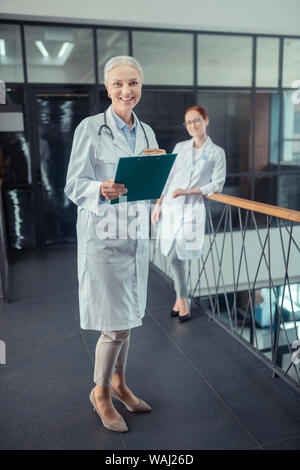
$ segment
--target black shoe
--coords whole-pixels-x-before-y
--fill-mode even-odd
[[[180,322],[183,322],[189,320],[191,317],[191,300],[189,297],[187,300],[188,304],[189,312],[185,315],[182,316],[178,315]]]
[[[179,315],[179,311],[176,311],[172,310],[169,315],[171,316],[169,317],[178,317]]]
[[[179,316],[180,323],[181,322],[183,322],[189,320],[191,318],[191,314],[189,311],[188,314],[181,316]]]

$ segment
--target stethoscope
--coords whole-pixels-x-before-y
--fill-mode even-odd
[[[115,138],[113,133],[110,127],[107,123],[107,117],[106,115],[107,111],[104,111],[104,124],[102,124],[99,128],[97,135],[97,141],[95,149],[95,158],[97,159],[96,155],[96,151],[98,146],[98,142],[102,132],[105,131],[108,133],[113,142],[115,148],[115,144],[123,153],[125,151],[119,147],[115,142],[114,140]],[[146,132],[142,124],[138,119],[138,122],[140,125],[144,134],[145,139],[146,143],[146,148],[150,147],[148,138]],[[126,152],[129,156],[130,154]]]

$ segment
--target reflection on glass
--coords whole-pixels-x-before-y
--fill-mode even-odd
[[[33,204],[32,191],[29,189],[13,189],[13,190],[4,190],[4,196],[5,212],[10,215],[6,219],[6,227],[8,235],[8,241],[10,249],[17,249],[30,248],[35,246],[34,218],[33,215]]]
[[[26,112],[24,116],[25,128],[25,132],[0,132],[0,178],[3,178],[3,186],[12,188],[17,185],[31,184],[31,165],[29,144],[27,134],[26,117],[27,119]],[[13,88],[7,88],[6,103],[10,106],[18,105],[21,110],[25,110],[24,101],[24,90]]]
[[[75,28],[44,26],[25,26],[26,54],[27,54],[28,82],[67,83],[94,83],[95,79],[94,68],[93,49],[92,30],[85,28]]]
[[[198,86],[245,86],[250,87],[252,83],[252,37],[223,35],[200,34],[198,36]]]
[[[193,35],[184,33],[148,32],[133,31],[132,35],[133,45],[133,56],[141,63],[144,73],[144,84],[170,85],[193,85]]]
[[[273,205],[277,205],[277,176],[275,175],[269,176],[271,175],[256,175],[255,180],[255,195],[254,197],[255,201]]]
[[[10,133],[0,134],[0,178],[3,178],[3,187],[9,187],[21,184],[27,184],[31,183],[31,170],[29,146],[24,133],[18,132],[14,133]]]
[[[129,36],[128,31],[119,30],[111,29],[97,30],[98,59],[99,83],[104,83],[104,66],[107,61],[113,57],[123,55],[129,55]]]
[[[278,87],[279,58],[279,39],[277,38],[259,37],[257,40],[256,63],[256,86],[261,87]]]
[[[193,92],[185,91],[153,91],[143,90],[142,96],[141,100],[135,109],[137,116],[144,122],[150,125],[155,132],[160,148],[165,148],[168,153],[172,151],[176,143],[190,138],[189,134],[182,126],[186,109],[195,105],[194,96]]]
[[[208,128],[208,132],[214,143],[224,148],[226,154],[227,164],[227,172],[231,173],[246,172],[250,171],[251,166],[252,150],[251,144],[252,140],[251,130],[252,120],[252,113],[251,92],[209,91],[207,92],[199,92],[197,105],[203,106],[206,110],[210,119],[210,123]]]
[[[284,40],[283,63],[283,78],[282,82],[284,87],[290,88],[294,80],[300,80],[300,63],[299,59],[300,55],[300,39],[292,39],[288,38]]]
[[[286,90],[283,95],[284,103],[282,126],[283,130],[282,135],[283,140],[282,153],[281,168],[291,170],[296,169],[300,169],[300,104],[294,104],[292,98],[294,90]]]
[[[278,164],[279,127],[280,103],[279,92],[259,91],[256,95],[256,106],[255,129],[255,163],[254,167],[256,172],[271,171],[276,171]]]
[[[256,172],[269,171],[276,171],[278,164],[279,131],[280,105],[280,96],[278,92],[260,91],[256,94],[255,136],[255,159],[254,168]]]
[[[227,176],[223,190],[223,193],[229,195],[237,197],[245,198],[246,199],[250,199],[251,189],[251,180],[250,175],[247,175],[243,176]]]
[[[278,200],[277,205],[282,207],[295,210],[300,211],[300,172],[293,175],[280,175],[279,179],[278,196]]]
[[[16,25],[12,25],[0,24],[0,70],[1,68],[0,76],[0,80],[4,80],[6,82],[24,82],[23,69],[23,63],[21,49],[20,27]]]
[[[64,189],[68,164],[72,145],[74,131],[79,122],[89,114],[88,95],[83,94],[79,95],[46,95],[38,94],[37,101],[39,146],[42,192],[45,225],[46,243],[54,243],[72,241],[76,239],[75,233],[76,217],[76,206],[70,202],[64,193]]]

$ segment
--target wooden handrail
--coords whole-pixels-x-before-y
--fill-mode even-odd
[[[287,209],[277,206],[267,204],[246,199],[228,195],[219,193],[216,193],[206,198],[222,203],[230,205],[253,211],[272,216],[277,217],[291,221],[300,223],[300,212],[295,210]]]

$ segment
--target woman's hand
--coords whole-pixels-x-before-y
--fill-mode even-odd
[[[151,216],[151,221],[153,225],[158,222],[159,222],[161,213],[161,209],[159,204],[156,204],[156,205],[153,212]]]
[[[166,154],[166,150],[162,149],[154,148],[148,148],[144,150],[143,155],[159,155]]]
[[[175,198],[179,196],[185,196],[189,193],[187,192],[189,191],[185,190],[179,188],[175,190],[172,195],[172,198]]]
[[[100,194],[108,200],[110,200],[118,198],[127,193],[128,191],[124,184],[114,183],[114,179],[110,179],[101,183],[100,190]]]

